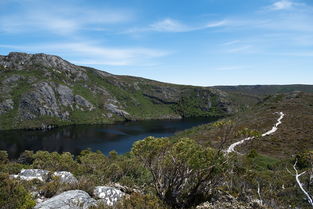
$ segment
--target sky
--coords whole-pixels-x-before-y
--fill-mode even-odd
[[[206,86],[221,85],[285,84],[313,84],[313,0],[307,0],[0,0],[0,54],[5,55],[13,51],[32,53],[44,53],[57,55],[75,64],[89,66],[115,74],[138,76],[171,83]]]

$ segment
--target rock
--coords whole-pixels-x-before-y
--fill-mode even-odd
[[[49,173],[49,171],[40,169],[22,169],[20,173],[16,175],[12,175],[13,178],[16,178],[24,180],[29,181],[36,179],[44,182],[47,181]]]
[[[0,102],[0,115],[5,113],[13,109],[14,107],[14,103],[12,99],[7,99],[2,102]]]
[[[121,109],[119,109],[116,105],[109,103],[111,104],[107,104],[106,107],[109,111],[113,113],[126,118],[128,115],[129,117],[129,113]]]
[[[57,171],[53,173],[53,176],[59,177],[60,178],[60,182],[66,184],[77,184],[78,182],[77,178],[70,172],[64,171]]]
[[[14,75],[16,74],[12,75],[2,81],[3,84],[10,84],[15,83],[20,80],[24,78],[24,77],[20,75]]]
[[[113,187],[103,186],[96,186],[93,193],[96,198],[100,198],[105,204],[111,206],[113,205],[125,195],[125,193],[120,190]]]
[[[68,107],[68,106],[72,108],[72,106],[74,102],[74,97],[71,89],[68,87],[64,85],[58,85],[58,88],[57,86],[56,90],[59,95],[61,104],[64,106]]]
[[[118,183],[113,183],[108,186],[113,186],[111,187],[118,189],[127,194],[137,193],[142,194],[144,194],[144,192],[140,190],[135,188],[131,188],[120,184]]]
[[[76,104],[83,107],[88,109],[90,111],[96,108],[87,100],[83,97],[79,95],[75,95],[75,100]]]
[[[37,204],[34,208],[35,209],[54,209],[58,208],[63,209],[86,209],[92,206],[96,206],[97,205],[97,201],[95,199],[91,198],[89,194],[84,191],[80,190],[70,190],[57,195],[43,202]]]

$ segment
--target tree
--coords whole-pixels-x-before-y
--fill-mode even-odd
[[[167,138],[159,138],[149,137],[147,138],[136,142],[133,147],[132,152],[143,164],[151,173],[153,177],[153,185],[159,197],[168,204],[175,208],[184,208],[192,206],[206,199],[210,194],[215,185],[220,181],[226,168],[227,161],[223,153],[211,148],[201,146],[193,140],[187,138],[183,138],[176,141],[172,141]]]

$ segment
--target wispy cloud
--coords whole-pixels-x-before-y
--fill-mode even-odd
[[[140,47],[136,48],[124,48],[102,47],[98,44],[92,43],[74,42],[72,43],[54,43],[35,45],[24,45],[20,46],[14,45],[0,45],[0,47],[4,48],[8,48],[16,50],[20,50],[32,53],[43,52],[51,54],[57,54],[61,56],[68,57],[78,57],[74,60],[69,60],[77,64],[86,65],[109,65],[116,66],[137,65],[141,65],[151,59],[169,55],[171,52],[163,50],[153,49]]]
[[[292,8],[294,4],[292,1],[288,0],[282,0],[278,1],[272,4],[269,8],[273,10],[283,10]]]
[[[0,32],[10,33],[41,32],[47,32],[61,35],[74,33],[80,30],[92,30],[93,28],[100,29],[108,25],[113,24],[127,22],[133,19],[134,16],[132,12],[128,10],[109,8],[83,8],[73,4],[69,5],[65,3],[60,7],[52,2],[47,1],[38,3],[38,1],[30,1],[20,5],[19,10],[6,13],[5,8],[0,9]]]
[[[249,68],[249,66],[220,66],[222,67],[218,67],[214,68],[214,70],[221,71],[226,71],[241,70],[245,70]]]
[[[227,21],[224,20],[215,22],[211,22],[204,24],[196,26],[185,24],[177,20],[171,18],[167,18],[162,20],[161,20],[151,24],[149,26],[141,28],[132,28],[126,31],[128,33],[147,32],[151,31],[160,32],[188,32],[202,30],[210,28],[220,27],[226,25]]]

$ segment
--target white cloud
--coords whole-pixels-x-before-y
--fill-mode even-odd
[[[272,4],[271,9],[274,10],[283,10],[292,8],[294,4],[292,1],[288,0],[282,0],[278,1]]]
[[[183,32],[191,30],[191,28],[175,20],[167,18],[161,21],[154,23],[150,25],[149,30],[151,30],[161,32]]]
[[[236,70],[244,70],[249,68],[249,66],[221,66],[223,67],[218,67],[213,70],[216,70],[221,71]]]
[[[160,21],[155,22],[146,27],[140,28],[133,28],[126,31],[126,33],[148,32],[150,31],[163,32],[189,32],[193,31],[202,30],[210,28],[220,27],[226,25],[227,23],[225,20],[216,22],[212,22],[205,24],[197,26],[188,25],[181,22],[177,20],[169,18],[167,18]]]
[[[245,45],[243,46],[239,46],[232,48],[226,50],[227,53],[250,53],[254,52],[253,47],[252,45]]]
[[[0,31],[8,33],[33,32],[46,32],[64,35],[73,33],[88,29],[89,30],[98,29],[108,25],[127,22],[131,21],[135,17],[131,11],[123,9],[103,8],[84,8],[76,5],[64,3],[61,7],[52,2],[46,1],[44,2],[32,1],[28,3],[18,2],[21,4],[18,10],[10,12],[4,12],[6,8],[1,8],[0,13]]]
[[[171,52],[163,50],[154,49],[138,47],[139,48],[124,48],[102,47],[95,43],[77,42],[71,43],[53,43],[37,45],[24,45],[20,46],[10,45],[0,45],[0,47],[12,49],[16,50],[20,50],[31,53],[35,53],[42,52],[50,54],[55,54],[59,56],[66,57],[76,57],[76,60],[68,60],[77,64],[88,65],[109,65],[116,66],[139,65],[146,64],[146,62],[152,59],[165,56],[171,54]]]

